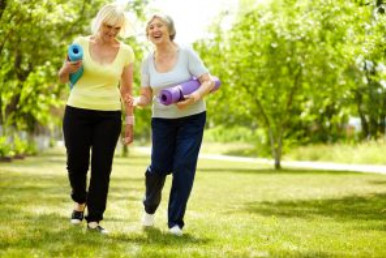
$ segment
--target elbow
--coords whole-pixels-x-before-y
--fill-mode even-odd
[[[59,82],[61,83],[65,83],[69,81],[64,78],[60,76],[59,77]]]
[[[68,77],[70,76],[65,76],[62,71],[59,71],[58,74],[58,78],[60,83],[66,83],[70,80],[69,79]]]

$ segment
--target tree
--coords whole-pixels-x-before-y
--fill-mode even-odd
[[[358,7],[366,15],[362,23],[358,24],[356,28],[359,32],[356,41],[356,55],[355,64],[350,71],[354,80],[354,86],[351,93],[352,99],[354,100],[356,111],[361,120],[362,128],[362,138],[377,138],[381,135],[385,135],[386,127],[386,85],[385,81],[386,77],[386,66],[385,62],[386,52],[386,42],[384,34],[386,29],[385,4],[383,0],[376,1],[365,3],[359,0]]]
[[[266,131],[276,169],[281,168],[280,164],[284,143],[293,137],[305,137],[306,131],[300,129],[305,128],[312,132],[321,131],[325,128],[324,135],[342,126],[348,111],[345,94],[349,91],[349,85],[345,82],[344,73],[352,54],[346,52],[347,43],[353,40],[352,29],[357,17],[351,15],[356,11],[354,3],[343,1],[312,1],[278,0],[257,8],[249,7],[241,11],[232,29],[224,33],[223,31],[214,33],[215,42],[201,42],[198,46],[206,53],[222,52],[213,56],[205,55],[207,63],[222,70],[225,79],[224,84],[228,89],[223,89],[222,94],[211,98],[220,99],[227,106],[216,106],[216,114],[238,119],[251,116],[250,124],[256,124]],[[222,33],[228,36],[218,35]]]
[[[26,131],[31,134],[40,130],[49,130],[61,124],[61,115],[64,102],[63,98],[69,93],[67,85],[59,84],[57,78],[57,72],[65,57],[68,46],[76,36],[89,34],[90,22],[100,7],[108,1],[104,0],[67,0],[19,0],[7,1],[1,0],[0,5],[0,124],[3,134],[10,135],[12,130]],[[147,1],[134,0],[129,3],[130,11],[139,17]],[[133,44],[138,44],[135,40]]]

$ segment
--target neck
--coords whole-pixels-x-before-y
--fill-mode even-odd
[[[156,47],[156,52],[158,55],[161,54],[170,54],[175,52],[177,47],[172,41],[168,41],[168,42],[161,44],[157,44]]]
[[[106,45],[111,45],[113,44],[115,40],[113,39],[106,40],[106,39],[98,34],[96,35],[95,36],[95,40],[97,44],[103,45],[108,46]]]

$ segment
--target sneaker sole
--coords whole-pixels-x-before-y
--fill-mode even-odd
[[[82,221],[77,219],[72,219],[71,218],[70,223],[74,225],[78,225],[81,224]]]

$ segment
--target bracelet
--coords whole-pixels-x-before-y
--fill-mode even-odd
[[[125,120],[125,124],[128,125],[134,125],[134,116],[126,116]]]

